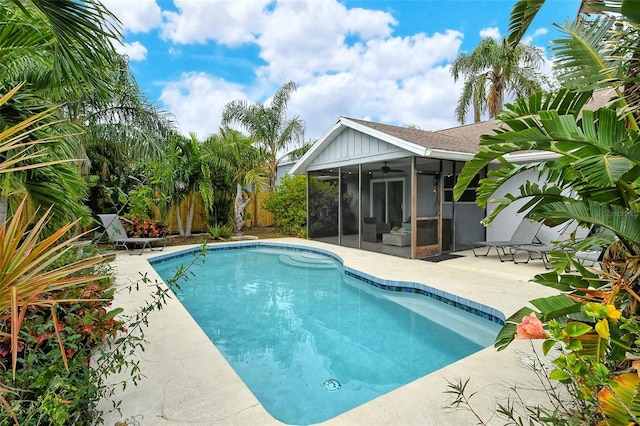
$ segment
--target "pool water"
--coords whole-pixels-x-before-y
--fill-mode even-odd
[[[177,297],[265,408],[273,417],[286,424],[311,424],[325,421],[456,361],[492,344],[500,326],[483,318],[420,295],[385,291],[346,274],[341,263],[333,258],[313,252],[259,246],[229,250],[211,250],[206,254],[203,265],[192,269],[194,276],[181,284]],[[153,266],[165,281],[172,278],[178,266],[192,261],[188,255],[154,262]]]

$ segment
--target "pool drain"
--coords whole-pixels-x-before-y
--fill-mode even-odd
[[[341,386],[340,382],[337,380],[332,378],[327,380],[323,383],[324,388],[328,391],[333,392],[338,390],[342,387]]]

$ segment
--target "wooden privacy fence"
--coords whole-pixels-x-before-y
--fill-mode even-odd
[[[265,210],[262,205],[263,200],[268,197],[269,193],[265,192],[251,193],[252,199],[245,210],[245,227],[249,228],[253,226],[265,227],[269,226],[273,226],[274,222],[272,213]],[[192,233],[208,232],[207,225],[208,227],[207,216],[201,197],[197,196],[195,199],[195,212],[192,227]],[[168,227],[170,233],[178,233],[178,226],[175,207],[171,207],[167,217],[162,217],[157,209],[153,209],[152,216],[157,220],[162,220]],[[180,214],[184,223],[188,213],[188,204],[186,200],[180,204]]]
[[[255,226],[264,227],[273,226],[274,222],[273,213],[266,211],[263,207],[263,201],[269,196],[269,192],[259,192],[255,193],[251,193],[252,199],[245,211],[245,222],[248,227]],[[252,219],[248,220],[246,217],[246,213],[250,213]]]

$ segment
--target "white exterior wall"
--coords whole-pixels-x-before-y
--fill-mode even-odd
[[[328,167],[334,167],[358,164],[364,162],[378,161],[392,158],[403,157],[407,155],[407,151],[379,139],[349,128],[347,128],[338,135],[313,161],[307,168],[309,170],[319,170]]]
[[[295,164],[295,162],[286,162],[288,163],[283,163],[279,165],[278,164],[277,175],[277,184],[279,185],[282,178],[284,176],[289,173]]]
[[[513,203],[499,214],[491,225],[487,229],[487,241],[509,241],[524,215],[516,213],[520,207],[526,204],[526,201],[523,200]],[[500,187],[496,192],[492,198],[502,198],[506,193],[518,194],[520,186],[528,181],[544,184],[544,180],[540,179],[538,172],[525,172],[513,178]],[[543,225],[538,233],[538,237],[542,242],[547,243],[558,239],[559,234],[566,227],[562,225],[552,228]],[[487,209],[488,214],[495,209],[495,205],[488,204]]]

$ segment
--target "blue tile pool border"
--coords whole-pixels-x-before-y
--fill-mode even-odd
[[[208,251],[239,250],[249,248],[282,248],[294,251],[318,253],[328,256],[342,264],[346,275],[382,290],[418,294],[438,301],[478,316],[484,319],[501,325],[505,325],[505,316],[501,311],[459,296],[420,283],[382,279],[344,265],[343,259],[334,253],[323,249],[293,244],[257,241],[249,242],[220,243],[203,246]],[[191,256],[195,253],[200,251],[204,248],[200,246],[182,250],[178,252],[161,254],[148,260],[151,265],[183,257]]]

